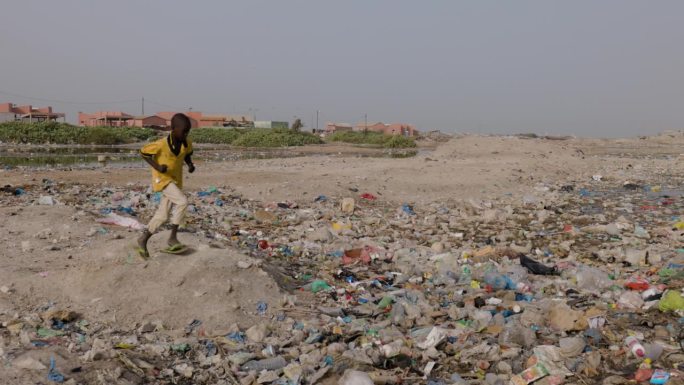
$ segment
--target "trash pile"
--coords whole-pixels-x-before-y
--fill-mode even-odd
[[[308,202],[260,202],[214,187],[191,193],[189,217],[184,230],[237,249],[253,258],[280,285],[282,298],[279,308],[260,301],[253,311],[263,320],[247,328],[227,324],[221,333],[205,330],[199,315],[182,330],[167,330],[162,321],[142,323],[133,328],[102,322],[92,322],[75,313],[52,307],[22,314],[0,314],[0,354],[5,365],[43,373],[50,383],[292,384],[452,384],[681,383],[684,379],[684,298],[681,293],[684,280],[684,200],[673,175],[669,186],[648,185],[644,182],[619,182],[597,176],[572,185],[537,185],[524,197],[505,196],[495,200],[443,201],[424,206],[392,201],[376,193],[354,190],[344,197],[319,196]],[[150,217],[160,196],[135,186],[87,191],[95,187],[58,185],[46,180],[41,188],[6,186],[0,194],[1,205],[74,205],[93,214],[93,226],[113,225],[136,229]],[[31,358],[30,352],[57,346],[79,359],[75,361]],[[246,262],[238,268],[249,269],[253,264]]]

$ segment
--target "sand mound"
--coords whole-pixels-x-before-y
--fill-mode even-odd
[[[236,250],[213,248],[208,245],[205,238],[184,232],[178,236],[196,251],[189,255],[166,255],[155,251],[163,248],[166,234],[162,233],[152,239],[150,246],[153,256],[146,263],[135,255],[132,248],[136,233],[113,227],[107,227],[107,233],[86,234],[92,229],[100,228],[89,215],[70,207],[58,206],[33,206],[24,209],[4,208],[0,210],[6,221],[1,227],[12,229],[10,249],[2,251],[7,254],[6,265],[0,271],[0,284],[12,287],[18,297],[26,297],[23,303],[38,307],[54,302],[58,308],[67,308],[83,314],[85,319],[117,322],[120,326],[132,326],[137,323],[160,320],[169,328],[181,328],[194,319],[201,320],[207,329],[226,328],[235,321],[242,327],[249,326],[256,317],[256,305],[258,301],[267,302],[270,313],[277,305],[280,295],[276,283],[258,267],[238,268],[238,262],[251,260]]]

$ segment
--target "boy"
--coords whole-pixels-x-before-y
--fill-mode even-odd
[[[148,240],[168,218],[173,204],[173,209],[171,217],[171,232],[168,242],[170,252],[183,250],[184,246],[177,240],[177,230],[184,217],[188,203],[186,196],[182,192],[183,160],[188,166],[188,172],[193,173],[195,169],[191,159],[193,148],[188,136],[191,127],[191,123],[188,117],[181,113],[173,115],[171,122],[171,133],[166,137],[145,145],[140,151],[143,158],[152,168],[153,185],[153,192],[162,192],[162,197],[158,209],[138,240],[138,254],[145,259],[149,258],[149,253],[147,247]]]

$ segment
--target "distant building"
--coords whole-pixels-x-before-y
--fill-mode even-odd
[[[205,127],[253,127],[253,120],[249,117],[245,115],[206,115],[201,112],[196,111],[182,112],[191,119],[192,128]],[[172,116],[178,112],[160,112],[155,114],[165,119],[169,128]]]
[[[157,115],[147,115],[143,116],[136,116],[131,120],[127,122],[131,126],[144,128],[165,129],[170,128],[165,119]]]
[[[171,121],[172,117],[178,112],[158,112],[156,115],[164,119],[166,127],[171,127]],[[188,112],[184,112],[188,117],[191,123],[191,128],[195,128],[199,127],[199,123],[197,119],[196,120],[197,113]]]
[[[245,128],[254,127],[255,123],[252,117],[245,115],[227,115],[224,123],[224,127],[236,127]]]
[[[12,103],[0,103],[0,122],[13,121],[35,122],[50,121],[55,121],[61,118],[65,122],[65,114],[54,112],[51,106],[39,108],[34,108],[33,106],[29,105],[18,106]]]
[[[289,128],[289,124],[288,122],[278,121],[255,121],[253,122],[254,128],[271,129],[287,129]]]
[[[120,111],[99,111],[91,114],[79,112],[78,117],[78,122],[80,126],[93,127],[101,126],[112,127],[124,127],[129,126],[129,121],[133,120],[134,116],[128,114]]]
[[[167,130],[170,129],[172,117],[179,112],[169,111],[159,112],[153,115],[134,116],[120,111],[100,111],[93,113],[87,113],[79,112],[79,125],[83,126],[136,127],[144,127]],[[189,118],[191,124],[191,128],[214,127],[254,127],[253,119],[245,115],[206,115],[201,112],[195,111],[181,112]],[[288,122],[271,122],[272,125],[279,127],[283,125],[288,126]]]
[[[325,133],[327,134],[331,134],[337,132],[350,132],[354,129],[353,128],[351,124],[343,123],[326,123],[325,129]]]
[[[386,124],[381,122],[379,122],[369,125],[362,123],[357,124],[354,128],[354,131],[359,131],[380,132],[387,135],[399,135],[408,137],[412,137],[416,135],[417,131],[413,125],[401,123]]]
[[[200,113],[199,120],[199,127],[253,127],[254,123],[253,119],[245,115],[205,115]]]

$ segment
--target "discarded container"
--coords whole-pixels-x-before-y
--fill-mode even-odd
[[[281,355],[276,357],[263,359],[261,360],[255,360],[249,361],[244,364],[241,369],[247,371],[253,370],[259,372],[266,370],[276,370],[281,369],[287,366],[287,362]]]
[[[668,381],[670,377],[670,373],[664,370],[660,369],[656,369],[653,374],[650,380],[650,384],[659,385],[666,384]]]
[[[630,336],[625,339],[625,345],[629,348],[633,355],[639,358],[644,358],[646,353],[645,354],[645,349],[638,339],[634,336]]]

